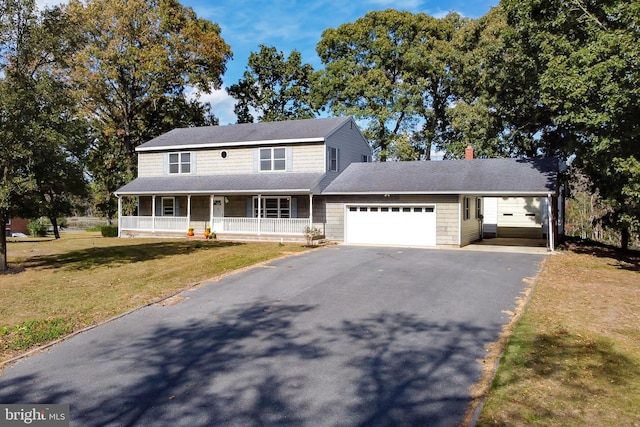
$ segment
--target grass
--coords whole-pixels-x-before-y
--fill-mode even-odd
[[[640,282],[640,271],[638,267],[638,253],[623,253],[607,247],[574,244],[566,247],[559,255],[549,257],[536,281],[533,293],[525,312],[517,323],[508,342],[477,424],[479,426],[582,426],[586,425],[601,426],[613,425],[640,426]]]
[[[162,239],[130,239],[104,238],[97,232],[62,232],[62,239],[14,239],[8,243],[8,260],[11,268],[8,273],[0,274],[0,363],[20,353],[153,301],[195,284],[225,273],[288,254],[307,250],[303,245],[271,243],[235,243],[212,240]]]

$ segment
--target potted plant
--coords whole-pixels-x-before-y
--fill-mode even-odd
[[[208,238],[211,233],[211,227],[209,226],[207,226],[204,233],[204,237],[207,238]]]
[[[187,235],[190,236],[194,236],[194,228],[189,226]]]

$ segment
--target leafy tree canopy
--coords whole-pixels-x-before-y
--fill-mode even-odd
[[[102,189],[98,198],[104,201],[99,206],[109,219],[115,214],[114,190],[134,178],[136,172],[135,147],[143,142],[175,127],[208,124],[216,121],[205,116],[207,106],[187,97],[187,87],[206,93],[221,86],[221,76],[231,55],[230,47],[221,38],[219,25],[197,17],[191,8],[185,7],[175,0],[72,0],[63,8],[75,30],[68,42],[77,47],[68,68],[71,79],[76,86],[79,101],[85,116],[92,118],[93,140],[90,159],[90,169],[97,188]],[[105,178],[111,174],[118,178]]]
[[[309,118],[315,117],[315,110],[312,104],[310,94],[314,70],[310,64],[303,64],[300,52],[293,50],[286,60],[283,52],[278,52],[275,47],[260,45],[260,51],[251,53],[248,60],[248,65],[242,80],[228,88],[227,92],[237,100],[234,110],[238,118],[238,123],[251,123],[256,119],[260,121],[276,121]]]

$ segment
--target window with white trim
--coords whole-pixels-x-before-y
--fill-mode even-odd
[[[464,220],[469,220],[470,218],[470,198],[468,197],[464,197]]]
[[[260,171],[286,171],[286,148],[260,148]]]
[[[263,197],[260,202],[260,217],[265,218],[291,218],[291,201],[290,197]],[[253,202],[254,207],[253,212],[254,217],[258,217],[258,197],[254,197]]]
[[[169,153],[168,158],[168,172],[171,174],[191,174],[191,153],[187,152],[177,152],[175,153]]]

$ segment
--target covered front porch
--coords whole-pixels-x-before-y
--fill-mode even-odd
[[[259,239],[296,240],[304,239],[306,228],[314,226],[311,213],[313,209],[313,194],[295,195],[267,195],[261,194],[249,195],[227,194],[223,195],[211,194],[207,195],[197,194],[178,195],[172,194],[153,194],[151,195],[130,195],[118,197],[118,215],[119,236],[124,237],[145,236],[187,236],[188,230],[192,227],[196,236],[202,236],[208,226],[217,236],[232,239],[254,236]]]

